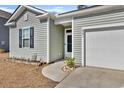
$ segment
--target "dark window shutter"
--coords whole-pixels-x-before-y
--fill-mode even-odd
[[[22,48],[22,29],[19,29],[19,48]]]
[[[31,27],[30,30],[30,48],[34,48],[34,27]]]

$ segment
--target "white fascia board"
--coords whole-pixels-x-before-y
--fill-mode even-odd
[[[55,20],[54,24],[56,25],[61,24],[72,23],[72,20],[62,21],[64,20],[57,22]]]
[[[71,17],[82,16],[94,13],[107,11],[110,10],[112,10],[124,8],[123,6],[119,5],[116,6],[112,5],[104,5],[106,6],[101,6],[97,7],[84,10],[75,11],[70,13],[63,14],[59,15],[56,15],[57,18],[67,17],[70,16]]]
[[[62,18],[55,18],[57,19],[53,22],[56,24],[60,24],[71,23],[72,21],[72,17],[64,17]]]
[[[15,22],[12,22],[4,24],[6,26],[15,26],[17,24]]]
[[[46,13],[46,12],[39,9],[36,9],[27,5],[22,5],[28,9],[29,9],[33,11],[38,12],[43,14]]]
[[[48,18],[48,13],[47,13],[40,15],[36,16],[36,18],[40,19],[44,19]]]
[[[56,19],[56,16],[52,14],[47,13],[40,15],[36,16],[36,18],[43,19],[45,19],[49,17],[52,19]]]

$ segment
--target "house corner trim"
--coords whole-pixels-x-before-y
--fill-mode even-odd
[[[72,16],[72,58],[74,58],[74,18]]]
[[[51,62],[50,61],[50,39],[49,41],[50,37],[49,39],[50,33],[50,17],[48,17],[47,20],[47,63]]]

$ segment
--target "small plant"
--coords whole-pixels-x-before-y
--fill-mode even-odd
[[[0,48],[0,53],[4,53],[5,51],[5,49]]]
[[[65,62],[65,65],[71,68],[74,68],[75,66],[75,58],[74,58],[68,57],[70,58],[66,58],[64,64]]]

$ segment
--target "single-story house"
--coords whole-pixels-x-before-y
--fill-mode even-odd
[[[12,15],[5,25],[9,26],[10,34],[10,57],[25,58],[30,58],[34,55],[37,55],[37,60],[42,60],[48,63],[52,62],[56,60],[65,58],[66,57],[74,57],[77,64],[79,64],[83,66],[91,66],[107,68],[115,69],[124,70],[124,6],[118,5],[119,6],[111,5],[105,5],[93,6],[82,9],[72,11],[64,13],[58,14],[53,14],[43,10],[31,6],[21,5],[16,10]]]
[[[11,13],[1,10],[0,11],[0,49],[4,49],[4,51],[9,51],[9,27],[7,27],[4,25],[7,21],[11,15]]]

